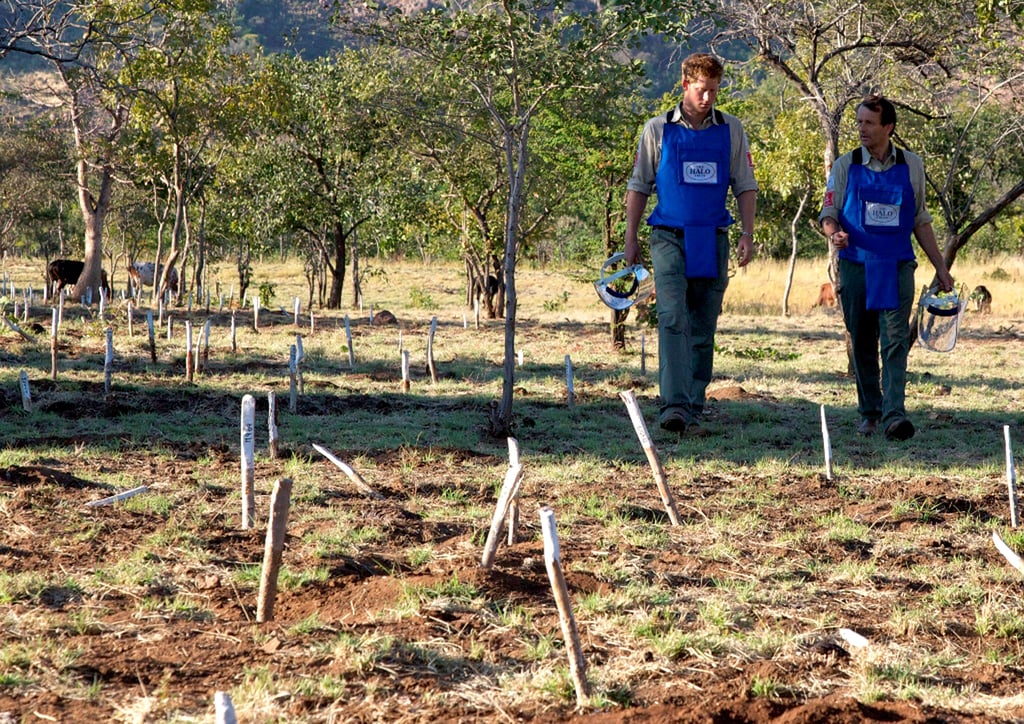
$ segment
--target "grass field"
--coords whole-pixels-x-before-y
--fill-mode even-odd
[[[501,392],[503,322],[472,319],[458,266],[366,260],[363,309],[319,310],[311,333],[300,265],[259,264],[253,282],[274,284],[274,299],[255,330],[250,308],[237,311],[235,349],[231,349],[229,312],[175,309],[157,332],[155,363],[138,315],[130,338],[123,302],[112,304],[104,320],[75,304],[65,307],[55,380],[51,378],[50,309],[37,304],[19,325],[44,329],[32,341],[0,328],[0,626],[0,721],[213,721],[215,691],[229,692],[240,721],[348,721],[563,720],[583,713],[598,721],[1019,721],[1024,715],[1024,578],[993,548],[992,533],[1024,553],[1024,533],[1010,527],[1003,426],[1019,449],[1024,405],[1022,261],[1001,259],[953,269],[969,289],[983,283],[993,294],[992,314],[967,313],[957,346],[949,355],[912,350],[907,403],[919,435],[903,444],[854,435],[857,417],[838,314],[812,305],[825,278],[824,261],[798,265],[787,318],[780,315],[786,266],[758,261],[732,279],[720,328],[706,439],[680,438],[657,429],[656,332],[630,324],[625,352],[611,350],[605,313],[592,289],[593,269],[520,269],[514,412],[524,471],[519,536],[499,548],[493,569],[480,569],[480,556],[508,459],[508,442],[486,435],[487,412]],[[545,565],[537,509],[553,508],[591,694],[578,706]],[[255,623],[270,491],[282,477],[294,483],[274,621]],[[256,397],[256,529],[240,528],[240,406],[244,394]],[[672,526],[619,394],[629,389],[639,401],[681,519]],[[191,382],[185,377],[184,322],[211,326],[209,357]],[[17,291],[40,283],[43,262],[6,260],[0,270]],[[311,446],[331,449],[382,496],[370,499]],[[303,337],[302,391],[291,410],[288,358],[298,334]],[[268,391],[278,397],[281,455],[269,456],[266,424]],[[425,370],[426,334],[436,315],[437,382]],[[104,388],[105,330],[112,328],[115,353],[110,394]],[[826,476],[820,418],[823,406],[831,435],[832,476]],[[144,484],[148,491],[108,507],[86,504]],[[24,412],[17,378],[24,370],[32,390],[32,412]],[[395,314],[398,325],[369,325],[370,306]],[[410,390],[401,389],[400,348],[412,358]],[[574,404],[568,404],[564,357],[573,362]],[[227,267],[215,274],[224,292],[233,284]],[[299,327],[292,322],[294,296],[303,300]],[[355,364],[349,364],[347,314]]]

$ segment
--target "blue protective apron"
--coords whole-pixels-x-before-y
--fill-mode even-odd
[[[718,228],[728,226],[733,220],[726,207],[730,168],[731,146],[729,127],[719,113],[720,122],[705,129],[696,130],[677,123],[666,122],[663,132],[661,158],[655,181],[658,199],[655,209],[647,220],[650,225],[682,230],[688,278],[716,278],[720,276],[716,237]]]
[[[862,148],[853,152],[844,202],[840,215],[841,226],[849,235],[849,245],[838,252],[841,258],[863,265],[865,270],[866,309],[884,310],[897,309],[899,302],[897,263],[915,258],[911,237],[916,211],[915,194],[909,178],[909,170],[902,151],[898,150],[896,164],[886,171],[873,171],[863,164]]]

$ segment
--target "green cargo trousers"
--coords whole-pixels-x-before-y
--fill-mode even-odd
[[[846,327],[851,336],[859,413],[862,418],[880,421],[883,428],[895,421],[906,417],[905,398],[907,360],[912,340],[910,322],[915,292],[914,273],[918,264],[913,260],[899,262],[897,267],[899,307],[892,310],[867,310],[865,269],[862,264],[840,259],[838,289]],[[879,359],[881,359],[881,379],[879,373]]]
[[[660,422],[673,412],[680,412],[688,422],[694,422],[704,409],[706,388],[712,378],[713,368],[714,339],[728,281],[729,239],[724,229],[719,231],[716,238],[719,274],[717,278],[687,279],[683,232],[655,227],[651,230],[650,247],[655,279],[659,348]]]

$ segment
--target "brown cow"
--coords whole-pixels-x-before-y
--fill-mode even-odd
[[[812,308],[823,307],[827,307],[832,308],[837,306],[837,301],[834,288],[831,282],[821,284],[818,298]]]
[[[62,259],[57,259],[50,262],[47,267],[47,280],[50,285],[57,283],[55,294],[59,294],[67,286],[76,284],[84,268],[84,261]],[[111,297],[111,291],[106,271],[101,269],[101,286],[107,298]]]

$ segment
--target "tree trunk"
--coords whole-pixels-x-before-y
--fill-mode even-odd
[[[798,248],[798,224],[811,192],[806,190],[800,201],[799,206],[791,222],[791,254],[786,283],[782,303],[782,315],[787,318],[790,315],[789,304],[789,298],[792,287],[793,280],[797,258]]]
[[[108,167],[100,171],[100,180],[99,193],[93,197],[87,183],[87,166],[85,160],[78,161],[79,201],[85,227],[84,240],[84,266],[81,274],[71,293],[74,298],[78,299],[88,296],[90,289],[92,301],[98,302],[100,295],[103,252],[103,230],[106,216],[111,202],[113,183],[113,173]]]
[[[334,227],[334,241],[332,247],[334,257],[333,262],[328,265],[332,276],[329,296],[327,302],[327,309],[337,309],[341,308],[341,302],[346,266],[347,237],[340,223],[336,223]]]

